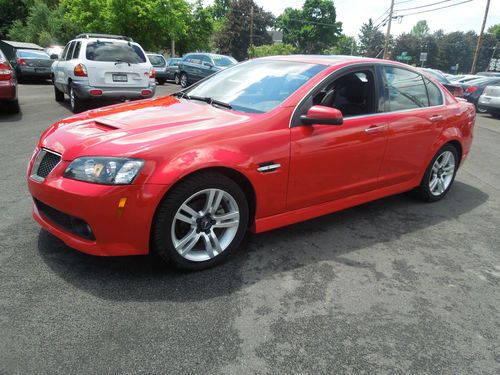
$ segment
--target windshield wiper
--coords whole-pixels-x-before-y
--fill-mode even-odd
[[[119,59],[115,59],[115,63],[113,64],[117,65],[123,63],[125,63],[129,65],[127,66],[131,66],[130,62],[127,62]]]
[[[173,95],[176,96],[189,100],[193,100],[202,101],[208,104],[215,106],[224,107],[222,108],[232,109],[232,106],[228,103],[227,103],[208,97],[192,96],[187,94],[183,92],[180,92]]]

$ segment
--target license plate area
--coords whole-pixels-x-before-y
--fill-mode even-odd
[[[113,82],[127,82],[128,80],[128,78],[126,74],[113,74],[112,76]]]

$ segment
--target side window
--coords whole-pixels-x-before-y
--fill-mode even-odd
[[[71,42],[71,44],[69,48],[68,52],[65,58],[66,61],[71,60],[73,53],[75,45],[76,42]]]
[[[76,42],[73,54],[72,55],[72,59],[78,59],[79,57],[81,46],[81,42],[79,41],[77,42]]]
[[[441,91],[436,85],[426,78],[425,82],[427,89],[429,100],[429,105],[432,106],[438,106],[443,104],[443,96]]]
[[[429,106],[429,101],[425,84],[422,76],[419,74],[405,69],[392,67],[384,67],[384,73],[386,84],[386,90],[388,97],[388,111],[395,111],[419,108]]]
[[[213,63],[211,59],[209,59],[211,58],[205,55],[201,55],[200,57],[202,62],[204,65],[208,64],[213,65]]]
[[[60,60],[64,61],[65,59],[65,57],[67,53],[71,43],[68,43],[65,47],[60,56],[59,59]]]
[[[339,109],[345,118],[355,116],[377,113],[375,89],[375,79],[372,70],[361,70],[346,74],[326,84],[313,96],[311,105],[320,105],[333,107]]]

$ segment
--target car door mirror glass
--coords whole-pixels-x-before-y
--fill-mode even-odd
[[[338,109],[330,107],[319,105],[314,105],[308,110],[306,115],[302,115],[301,120],[302,124],[307,125],[343,125],[343,117],[342,113]]]

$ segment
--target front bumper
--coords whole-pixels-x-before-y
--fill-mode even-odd
[[[116,100],[143,99],[150,98],[154,96],[156,89],[156,84],[152,82],[149,83],[148,87],[97,87],[91,86],[86,82],[80,82],[75,79],[72,83],[75,93],[79,98],[87,100],[94,99]],[[102,95],[91,95],[90,90],[102,90]],[[150,90],[150,94],[146,95],[142,95],[142,90]]]
[[[35,201],[41,202],[46,206],[83,221],[90,226],[93,236],[89,239],[78,235],[52,220],[38,209],[37,204],[33,204],[33,217],[42,227],[63,241],[69,246],[87,254],[102,256],[140,255],[149,253],[150,230],[156,208],[168,186],[151,184],[115,186],[100,185],[67,179],[61,176],[70,162],[61,161],[47,177],[43,182],[38,182],[28,177],[29,190]],[[125,206],[122,210],[118,206],[121,198],[127,198]]]

